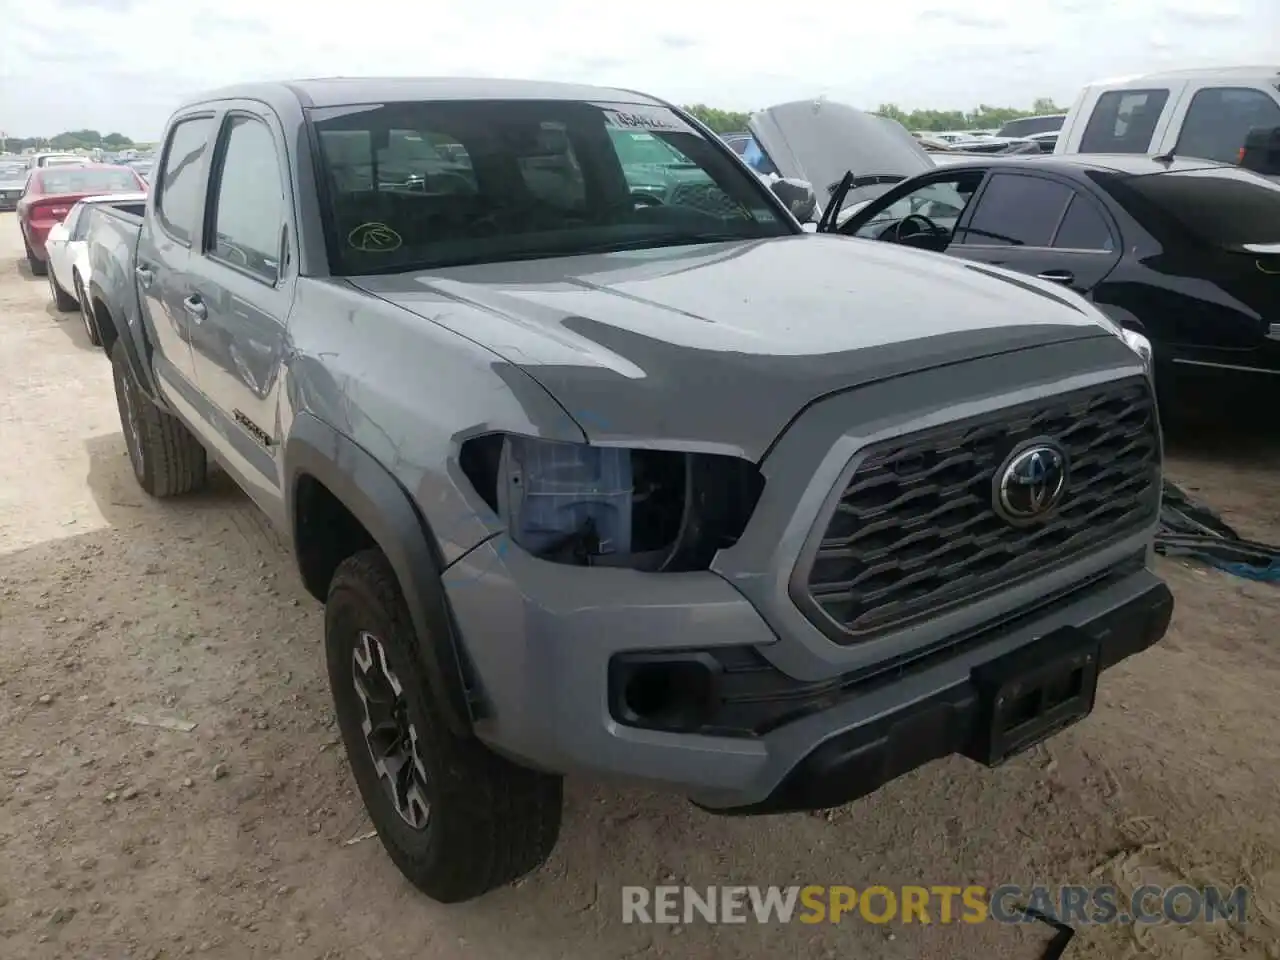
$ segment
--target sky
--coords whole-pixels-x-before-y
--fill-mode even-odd
[[[1280,63],[1280,0],[809,0],[803,3],[731,3],[726,0],[642,0],[618,3],[575,0],[434,0],[0,0],[0,130],[11,136],[51,135],[72,128],[117,131],[141,142],[157,139],[172,108],[185,96],[239,81],[329,76],[496,76],[580,81],[642,90],[671,101],[746,110],[821,95],[868,109],[889,101],[905,108],[970,108],[980,103],[1027,107],[1041,95],[1068,105],[1085,83],[1107,77],[1188,66]]]

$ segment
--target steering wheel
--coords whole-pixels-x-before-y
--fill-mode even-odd
[[[921,235],[934,236],[942,235],[946,232],[926,216],[916,213],[912,213],[898,221],[892,229],[891,238],[892,242],[901,242],[905,239]],[[910,222],[921,225],[922,229],[912,230],[904,236],[903,227]]]
[[[665,201],[660,197],[649,192],[636,190],[631,192],[631,197],[636,207],[653,206],[661,206],[665,205]]]

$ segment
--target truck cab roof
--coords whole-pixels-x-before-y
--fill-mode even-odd
[[[559,82],[509,79],[430,77],[416,78],[355,78],[333,77],[234,85],[206,92],[186,101],[183,108],[219,100],[238,99],[256,100],[274,104],[282,100],[290,100],[304,108],[319,108],[369,103],[463,100],[514,100],[603,101],[666,106],[664,101],[632,90]]]

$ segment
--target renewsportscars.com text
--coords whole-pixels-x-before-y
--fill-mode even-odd
[[[652,924],[729,923],[813,924],[842,922],[943,924],[1012,923],[1037,922],[1045,915],[1073,925],[1145,923],[1246,922],[1247,888],[1142,885],[1130,893],[1113,886],[955,886],[945,885],[869,886],[861,889],[844,885],[768,886],[692,886],[622,887],[623,922]]]

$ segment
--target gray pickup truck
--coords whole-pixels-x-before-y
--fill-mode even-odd
[[[437,80],[313,80],[224,89],[184,105],[168,123],[144,217],[100,209],[90,232],[93,311],[112,365],[125,441],[139,484],[158,498],[196,490],[214,458],[290,539],[305,589],[326,605],[326,666],[353,776],[388,854],[413,884],[441,902],[468,899],[523,875],[550,855],[560,828],[563,774],[580,771],[656,784],[723,814],[819,809],[845,803],[928,761],[957,752],[994,766],[1090,712],[1099,671],[1161,639],[1172,615],[1172,595],[1148,567],[1161,490],[1162,442],[1145,359],[1104,316],[1069,291],[988,266],[855,239],[805,233],[795,217],[815,202],[806,184],[770,189],[723,143],[681,109],[636,92],[536,82]],[[635,190],[617,150],[619,129],[660,137],[688,164],[667,191]]]

